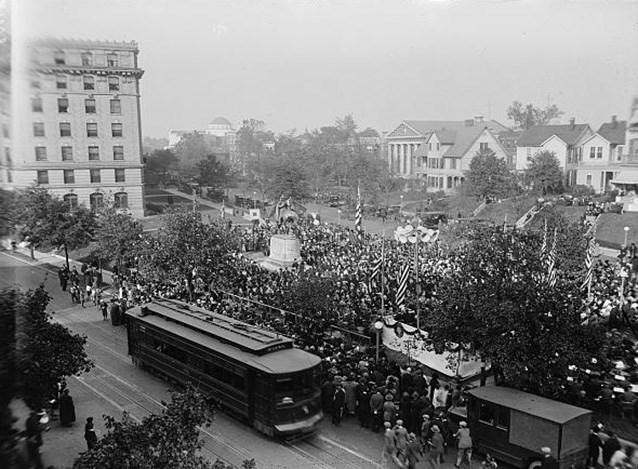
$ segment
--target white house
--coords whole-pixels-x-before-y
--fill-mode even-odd
[[[542,151],[548,151],[554,153],[566,175],[566,185],[570,186],[576,184],[576,172],[578,164],[582,157],[582,143],[594,133],[588,124],[576,124],[572,118],[569,125],[544,125],[532,127],[523,132],[517,141],[516,170],[521,172],[525,170],[534,155]]]
[[[422,164],[417,167],[416,174],[425,179],[429,191],[438,191],[453,192],[459,184],[463,182],[473,157],[482,150],[492,150],[496,156],[507,162],[508,158],[507,150],[492,131],[487,126],[463,127],[457,131],[445,130],[434,130],[429,139],[417,150],[416,157],[421,158]]]
[[[576,183],[580,185],[586,185],[593,188],[598,193],[602,193],[611,188],[611,181],[619,177],[624,154],[626,126],[626,121],[619,121],[613,115],[611,122],[603,124],[597,132],[585,140],[582,145],[582,159],[578,167]]]

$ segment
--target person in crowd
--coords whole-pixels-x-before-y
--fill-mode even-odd
[[[84,433],[84,437],[87,444],[88,451],[91,451],[96,445],[98,440],[93,421],[93,417],[87,417],[86,420]]]
[[[439,469],[441,462],[441,457],[443,453],[444,447],[444,439],[437,425],[431,425],[431,438],[428,439],[427,442],[429,449],[427,456],[427,461],[430,466],[434,469]]]
[[[332,406],[332,423],[338,426],[342,423],[343,416],[346,403],[346,392],[344,386],[342,382],[338,382],[336,386],[335,392],[333,397]]]
[[[356,391],[358,384],[354,373],[350,373],[347,380],[342,384],[346,394],[345,399],[345,409],[347,414],[353,416],[356,412],[356,401],[357,403]]]
[[[483,469],[496,469],[498,468],[498,464],[494,458],[492,457],[490,453],[486,453],[485,458],[481,465]]]
[[[329,376],[322,385],[321,390],[322,407],[324,412],[326,415],[331,414],[333,401],[334,399],[336,389],[336,385],[334,381],[334,376]]]
[[[551,453],[551,448],[547,447],[542,447],[541,450],[543,457],[541,464],[541,469],[559,469],[559,465],[557,460]]]
[[[361,427],[366,428],[371,428],[371,413],[370,402],[371,396],[369,387],[364,378],[363,377],[356,390],[356,405],[359,422]]]
[[[385,430],[384,437],[384,441],[382,453],[382,463],[384,468],[391,469],[399,468],[404,469],[404,464],[399,459],[397,455],[396,435],[392,428],[391,422],[386,421],[384,424]]]
[[[396,443],[397,453],[400,459],[403,461],[406,459],[406,455],[408,444],[408,439],[409,433],[403,425],[403,420],[398,419],[394,428]]]
[[[424,456],[423,449],[415,433],[410,433],[408,436],[408,443],[405,457],[407,465],[407,469],[416,469],[416,465]]]
[[[397,409],[395,404],[393,400],[394,398],[392,394],[388,393],[385,397],[385,401],[383,405],[383,420],[391,422],[393,425],[396,421],[397,417]]]
[[[101,299],[98,306],[100,311],[101,311],[103,318],[104,321],[108,320],[108,306],[105,300],[103,299]]]
[[[60,398],[59,406],[60,410],[60,414],[59,416],[61,425],[68,427],[74,423],[76,419],[75,409],[72,397],[70,395],[68,389],[64,389]]]
[[[372,429],[375,433],[379,431],[383,422],[383,412],[384,398],[378,386],[373,393],[370,398],[370,405],[371,415]]]
[[[69,278],[69,272],[65,265],[63,265],[58,271],[58,275],[62,291],[66,291]]]
[[[602,440],[599,435],[599,431],[600,429],[598,425],[596,425],[591,428],[589,436],[588,447],[588,455],[586,463],[586,466],[596,469],[599,467],[600,451],[603,446]]]
[[[602,449],[602,461],[605,466],[608,466],[613,455],[617,451],[621,448],[620,442],[613,431],[607,431],[608,437],[603,444]]]
[[[463,421],[460,421],[458,430],[454,435],[457,441],[457,457],[455,467],[459,468],[462,461],[466,458],[471,468],[472,446],[472,440],[469,428],[467,428],[467,422]]]

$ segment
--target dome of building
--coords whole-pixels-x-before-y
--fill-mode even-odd
[[[223,117],[217,117],[211,121],[209,125],[214,125],[227,126],[232,127],[232,126],[231,122],[227,119]]]

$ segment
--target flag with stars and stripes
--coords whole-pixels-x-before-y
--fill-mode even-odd
[[[400,274],[398,279],[399,281],[398,289],[397,289],[395,302],[397,307],[400,307],[405,302],[405,298],[407,290],[407,285],[410,272],[411,268],[410,264],[406,264]]]
[[[551,249],[549,252],[547,263],[547,283],[550,287],[554,287],[556,283],[557,278],[556,263],[556,248],[557,232],[557,228],[554,231],[554,237]]]
[[[545,219],[544,222],[544,227],[543,238],[541,248],[541,258],[542,258],[546,255],[547,247],[547,219]]]
[[[593,258],[595,246],[595,231],[591,236],[588,241],[585,259],[585,274],[582,286],[581,287],[582,290],[587,290],[589,296],[591,286],[591,282],[593,277]]]
[[[381,257],[373,264],[372,271],[370,277],[370,283],[371,283],[375,282],[377,278],[381,275],[382,264],[383,262],[383,258]]]
[[[362,210],[361,195],[360,188],[358,185],[357,192],[357,200],[355,220],[355,228],[357,232],[358,241],[362,241]]]

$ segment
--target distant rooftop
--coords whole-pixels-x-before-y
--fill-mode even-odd
[[[555,135],[569,145],[573,145],[588,127],[588,124],[567,124],[563,125],[541,125],[532,127],[523,132],[519,138],[517,144],[520,147],[538,147],[549,138]]]
[[[56,48],[75,48],[82,49],[87,48],[96,49],[115,50],[113,49],[139,51],[138,44],[136,41],[124,41],[102,40],[89,39],[71,38],[45,37],[31,39],[29,43],[33,46]]]
[[[210,122],[211,125],[220,125],[231,126],[232,128],[232,123],[227,119],[224,117],[220,117],[222,116],[218,117],[217,117]]]

